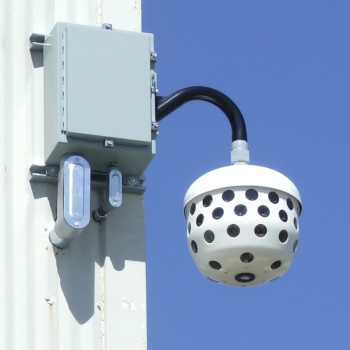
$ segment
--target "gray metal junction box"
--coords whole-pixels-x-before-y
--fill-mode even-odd
[[[92,170],[106,172],[109,162],[117,162],[121,173],[141,175],[155,154],[155,135],[152,131],[152,124],[155,120],[155,105],[156,75],[154,71],[154,47],[152,34],[131,32],[64,23],[57,23],[50,34],[46,38],[44,48],[45,126],[45,164],[58,165],[61,156],[69,153],[80,154],[89,162]]]

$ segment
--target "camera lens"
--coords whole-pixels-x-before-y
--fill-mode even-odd
[[[232,201],[233,200],[235,195],[233,191],[231,190],[226,190],[222,195],[222,199],[226,202]]]
[[[191,242],[192,251],[193,249],[194,253],[197,253],[198,251],[198,247],[195,241],[193,239]]]
[[[297,252],[296,251],[298,247],[298,240],[296,240],[293,245],[293,252]]]
[[[298,223],[296,218],[294,218],[294,225],[297,230],[298,228]]]
[[[281,243],[285,243],[287,241],[288,237],[288,232],[286,230],[282,230],[279,234],[279,239]]]
[[[246,283],[251,282],[255,279],[255,275],[254,275],[250,273],[241,273],[235,276],[236,281],[243,283]]]
[[[258,197],[258,192],[254,189],[248,189],[245,194],[247,199],[253,201],[257,199]]]
[[[266,217],[269,216],[270,213],[269,208],[263,205],[258,208],[258,212],[262,217]]]
[[[245,263],[251,263],[249,262],[253,261],[254,257],[253,254],[252,254],[248,252],[247,253],[243,253],[240,257],[240,260]]]
[[[278,260],[279,261],[275,261],[271,266],[271,269],[275,269],[279,268],[282,264],[282,261]]]
[[[277,193],[275,192],[270,192],[268,196],[269,200],[274,204],[277,204],[279,201],[279,197]]]
[[[219,208],[214,209],[213,213],[212,214],[213,218],[217,220],[218,219],[219,219],[223,216],[224,212],[222,208],[219,207]]]
[[[255,227],[254,231],[256,235],[256,236],[260,237],[264,237],[266,235],[267,231],[267,229],[265,225],[260,224]]]
[[[213,200],[212,196],[210,195],[206,195],[208,196],[204,197],[202,202],[204,207],[209,207],[211,204]]]
[[[222,267],[220,263],[216,261],[210,261],[209,264],[210,267],[216,270],[220,270]]]
[[[234,211],[237,216],[244,216],[247,212],[247,207],[241,204],[235,207]]]
[[[195,212],[196,208],[196,204],[194,202],[191,206],[190,210],[190,214],[193,215]]]
[[[204,234],[204,238],[207,243],[212,243],[214,241],[215,237],[214,233],[210,230],[207,230]]]
[[[196,222],[197,226],[201,226],[202,225],[204,220],[204,216],[201,214],[197,216]]]
[[[288,218],[288,217],[287,213],[283,210],[280,210],[279,215],[280,219],[284,222],[287,222]]]
[[[240,230],[239,226],[238,226],[234,224],[233,224],[229,226],[228,225],[227,232],[230,237],[237,237],[239,235],[240,231]]]

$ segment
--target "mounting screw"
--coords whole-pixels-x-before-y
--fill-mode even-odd
[[[103,23],[102,25],[102,29],[108,30],[112,30],[112,24],[108,23]]]
[[[136,186],[137,184],[137,178],[134,176],[128,176],[127,179],[127,184],[130,186]]]
[[[54,166],[48,165],[47,168],[47,175],[52,176],[58,176],[59,168],[58,166]]]
[[[150,55],[152,60],[156,61],[157,60],[157,56],[158,56],[156,52],[151,52]]]
[[[159,124],[156,122],[152,122],[151,131],[151,132],[156,134],[157,136],[159,135],[158,128]]]
[[[110,139],[105,139],[104,142],[104,147],[109,148],[113,148],[114,146],[114,140]]]
[[[153,130],[157,131],[159,126],[158,122],[152,122],[152,130]]]

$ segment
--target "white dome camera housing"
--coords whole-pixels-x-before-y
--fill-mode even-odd
[[[166,97],[156,96],[156,121],[161,120],[183,104],[195,100],[206,101],[220,108],[231,124],[232,133],[231,166],[221,168],[210,172],[202,176],[191,185],[184,198],[184,211],[187,222],[187,233],[189,250],[200,272],[209,279],[222,284],[234,286],[253,286],[274,280],[286,272],[292,261],[299,244],[299,216],[302,208],[300,195],[295,185],[283,175],[271,169],[249,165],[249,153],[246,128],[242,113],[229,97],[214,89],[200,86],[194,86],[179,90]]]
[[[299,243],[299,217],[302,208],[300,195],[296,187],[287,177],[276,171],[264,167],[249,165],[231,165],[210,172],[202,176],[191,185],[184,198],[184,211],[187,222],[187,237],[189,250],[200,272],[210,280],[227,285],[244,287],[262,284],[277,279],[287,271],[293,259]]]

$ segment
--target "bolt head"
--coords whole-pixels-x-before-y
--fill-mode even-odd
[[[128,176],[127,179],[127,184],[130,186],[135,186],[137,183],[137,178],[134,176]]]
[[[53,166],[49,166],[51,167],[48,167],[48,173],[52,175],[57,175],[58,171],[59,171],[58,167]]]
[[[112,24],[108,23],[103,23],[102,26],[102,28],[108,30],[112,30]]]
[[[112,148],[114,147],[114,140],[109,139],[105,139],[104,144],[105,147]]]

